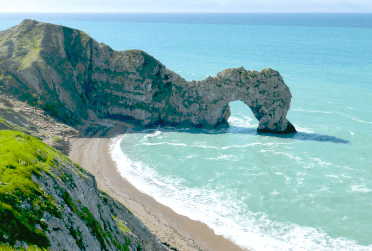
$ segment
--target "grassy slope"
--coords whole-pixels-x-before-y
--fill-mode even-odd
[[[14,131],[0,130],[0,218],[3,222],[0,226],[0,243],[9,243],[11,246],[15,244],[17,240],[24,241],[31,245],[36,245],[40,247],[48,247],[50,243],[44,232],[48,228],[42,218],[44,211],[48,211],[53,215],[59,218],[61,217],[60,209],[53,197],[43,191],[37,184],[32,181],[31,174],[38,176],[42,171],[51,175],[50,171],[52,167],[58,167],[58,160],[68,159],[55,150],[39,140],[23,133]]]
[[[27,250],[47,250],[51,243],[45,234],[48,226],[43,219],[43,213],[46,211],[58,218],[63,217],[61,213],[63,208],[58,204],[52,196],[44,192],[40,186],[32,180],[32,175],[39,176],[46,174],[55,179],[65,180],[66,176],[63,170],[62,163],[70,163],[76,167],[76,171],[79,176],[84,177],[82,168],[54,149],[41,141],[31,136],[18,131],[6,130],[0,130],[0,241],[0,250],[15,250],[14,247],[17,241],[26,242],[29,247]],[[126,237],[132,231],[115,214],[111,216],[115,221],[117,226],[125,237],[125,244],[119,244],[117,238],[108,231],[103,229],[87,208],[78,208],[71,199],[68,192],[66,190],[64,198],[66,204],[85,222],[87,226],[100,243],[102,249],[106,250],[106,244],[110,240],[117,250],[129,251],[128,246],[131,245],[130,239]],[[80,238],[75,238],[78,246]],[[142,250],[138,242],[138,244],[137,250]],[[101,198],[105,197],[103,192]]]
[[[0,250],[5,251],[16,251],[14,250],[22,251],[26,249],[22,249],[24,248],[15,249],[14,247],[7,245],[3,244],[1,245],[0,246]],[[37,246],[28,246],[30,247],[26,250],[28,251],[46,251],[48,250],[44,248],[40,248]]]
[[[50,243],[44,232],[48,226],[42,219],[43,213],[47,211],[58,218],[61,218],[61,206],[57,204],[53,197],[43,191],[41,187],[32,181],[32,175],[38,176],[44,173],[54,178],[64,171],[50,172],[59,168],[60,160],[71,162],[68,158],[44,143],[20,131],[32,134],[28,130],[11,122],[5,117],[0,116],[0,245],[0,250],[14,250],[15,241],[24,241],[30,246],[30,250],[42,250],[49,247]],[[33,62],[37,61],[41,47],[41,40],[44,33],[34,31],[30,32],[23,29],[0,32],[0,47],[8,42],[12,34],[17,38],[14,42],[14,48],[11,48],[10,43],[0,50],[0,59],[11,49],[14,53],[13,60],[19,71],[30,67]],[[110,239],[116,245],[118,250],[128,250],[130,239],[122,246],[115,242],[109,232],[104,231],[88,210],[81,210],[68,203],[68,196],[67,203],[73,210],[87,225],[103,247],[106,245],[104,239]],[[0,69],[0,89],[11,86],[15,86],[13,77]],[[132,232],[118,217],[112,216],[124,236]],[[57,137],[53,137],[55,143],[61,140]],[[27,100],[38,102],[30,96]],[[82,37],[86,38],[86,34],[82,32]],[[1,129],[16,130],[9,131]],[[138,251],[140,247],[138,242]],[[47,110],[48,106],[43,109]]]

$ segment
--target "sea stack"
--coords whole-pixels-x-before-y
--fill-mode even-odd
[[[229,102],[239,100],[248,105],[259,122],[258,131],[266,133],[296,133],[295,128],[286,118],[292,96],[289,89],[278,72],[269,68],[259,71],[249,71],[242,68],[228,69],[218,73],[216,77],[209,77],[200,81],[187,81],[168,69],[157,60],[143,51],[138,50],[116,51],[104,44],[98,42],[82,31],[57,25],[29,20],[24,20],[21,24],[0,33],[0,90],[5,93],[10,93],[23,101],[36,105],[69,124],[78,124],[82,119],[105,118],[129,121],[146,126],[159,125],[175,125],[213,128],[222,124],[226,124],[230,114]]]

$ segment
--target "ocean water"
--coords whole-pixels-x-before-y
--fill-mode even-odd
[[[125,135],[120,135],[112,142],[111,151],[121,174],[140,190],[183,215],[204,222],[218,234],[223,235],[242,247],[255,250],[372,250],[372,14],[148,14],[65,14],[61,15],[28,14],[28,18],[51,22],[83,30],[100,42],[104,42],[116,50],[137,49],[144,50],[187,80],[198,80],[215,75],[226,68],[241,67],[259,70],[269,67],[279,71],[293,96],[288,117],[298,131],[297,135],[287,136],[256,135],[258,122],[245,104],[239,101],[231,102],[231,115],[228,128],[219,128],[212,130],[185,128],[135,128]],[[0,30],[18,24],[27,14],[0,14]]]

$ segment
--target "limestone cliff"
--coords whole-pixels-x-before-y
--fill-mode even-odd
[[[168,69],[153,57],[140,50],[116,51],[104,44],[99,43],[81,31],[61,26],[29,20],[24,20],[21,24],[0,33],[0,91],[17,95],[19,99],[39,106],[64,121],[71,124],[79,123],[83,119],[96,118],[111,118],[130,121],[143,125],[165,124],[204,127],[214,127],[220,124],[226,124],[230,114],[229,101],[241,100],[248,105],[259,122],[258,130],[262,132],[285,133],[296,131],[286,118],[287,113],[290,107],[291,93],[278,72],[271,69],[265,69],[260,72],[246,70],[242,68],[225,70],[214,77],[209,77],[205,80],[189,82]]]
[[[0,130],[0,245],[0,249],[8,250],[4,245],[16,248],[21,247],[26,248],[31,246],[53,250],[121,250],[125,251],[144,250],[167,250],[129,210],[106,194],[97,189],[94,177],[75,163],[44,143],[31,136],[19,132]]]

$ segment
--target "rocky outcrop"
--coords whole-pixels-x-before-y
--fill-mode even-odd
[[[111,118],[130,121],[143,125],[165,124],[204,127],[214,127],[221,124],[226,124],[230,114],[229,101],[241,100],[250,107],[254,115],[259,121],[258,130],[262,132],[283,133],[296,132],[294,128],[285,117],[290,107],[291,93],[278,72],[271,69],[265,69],[259,72],[246,70],[242,68],[224,70],[215,77],[209,77],[205,80],[189,82],[168,69],[153,57],[140,50],[115,51],[105,44],[99,43],[81,31],[61,26],[29,20],[25,20],[21,24],[0,33],[0,90],[17,95],[20,99],[41,107],[55,116],[70,124],[79,123],[81,119],[98,118]]]
[[[9,96],[3,95],[0,94],[0,130],[11,130],[20,131],[41,139],[46,143],[66,155],[69,153],[70,148],[69,139],[82,135],[80,131],[73,127],[61,122],[50,116],[40,108],[32,106]]]
[[[19,132],[0,130],[0,249],[4,248],[4,244],[16,248],[34,246],[45,248],[49,250],[118,250],[129,251],[140,250],[163,251],[167,250],[142,222],[137,219],[127,208],[97,188],[95,177],[60,153],[35,138]]]

